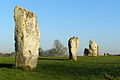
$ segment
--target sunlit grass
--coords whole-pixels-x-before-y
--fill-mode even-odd
[[[120,78],[120,56],[101,56],[99,57],[78,57],[78,61],[74,61],[70,60],[66,57],[45,57],[39,58],[38,63],[38,64],[35,70],[31,71],[25,71],[15,67],[15,62],[14,58],[0,58],[0,80],[116,80],[114,79],[119,80]]]

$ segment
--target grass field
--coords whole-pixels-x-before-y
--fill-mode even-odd
[[[120,80],[120,56],[101,56],[99,57],[78,57],[78,61],[73,61],[63,57],[49,57],[39,58],[37,68],[35,70],[31,71],[24,71],[20,69],[15,67],[15,65],[14,58],[0,58],[0,80]]]

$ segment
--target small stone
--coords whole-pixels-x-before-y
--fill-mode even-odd
[[[85,48],[84,51],[84,56],[88,56],[89,52],[89,49]]]

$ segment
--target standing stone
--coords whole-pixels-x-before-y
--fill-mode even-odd
[[[84,55],[91,56],[99,56],[99,47],[98,46],[94,41],[90,40],[89,43],[89,49],[85,48],[84,53]]]
[[[90,40],[89,43],[89,48],[90,56],[98,56],[99,55],[98,51],[99,52],[98,46],[94,41]]]
[[[18,6],[14,9],[14,13],[15,27],[15,43],[16,59],[16,66],[27,66],[31,68],[32,68],[36,67],[38,58],[38,50],[40,46],[40,34],[38,26],[37,18],[35,14],[34,14],[30,11],[25,9]]]
[[[89,52],[89,49],[85,48],[84,51],[84,56],[88,56]]]
[[[79,39],[77,37],[73,37],[71,38],[70,38],[68,42],[69,50],[69,55],[70,59],[72,59],[76,61],[77,60],[77,56],[79,45]]]

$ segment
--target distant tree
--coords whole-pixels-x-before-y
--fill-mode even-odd
[[[53,48],[45,51],[43,51],[41,47],[39,50],[40,57],[41,56],[47,56],[45,57],[50,56],[67,56],[68,55],[67,50],[67,48],[63,46],[63,45],[59,40],[55,40],[53,46]]]
[[[15,52],[11,52],[10,55],[10,57],[15,57],[16,55],[16,53]]]
[[[0,57],[10,57],[10,54],[8,53],[0,53]]]
[[[63,45],[59,40],[55,40],[54,43],[54,49],[56,50],[56,54],[55,52],[56,56],[66,56],[67,54],[67,48],[63,46]]]
[[[40,46],[39,51],[39,56],[45,56],[45,52]]]
[[[57,56],[56,53],[56,49],[54,48],[50,49],[45,51],[45,56]]]
[[[0,57],[4,57],[4,54],[2,53],[0,53]]]

